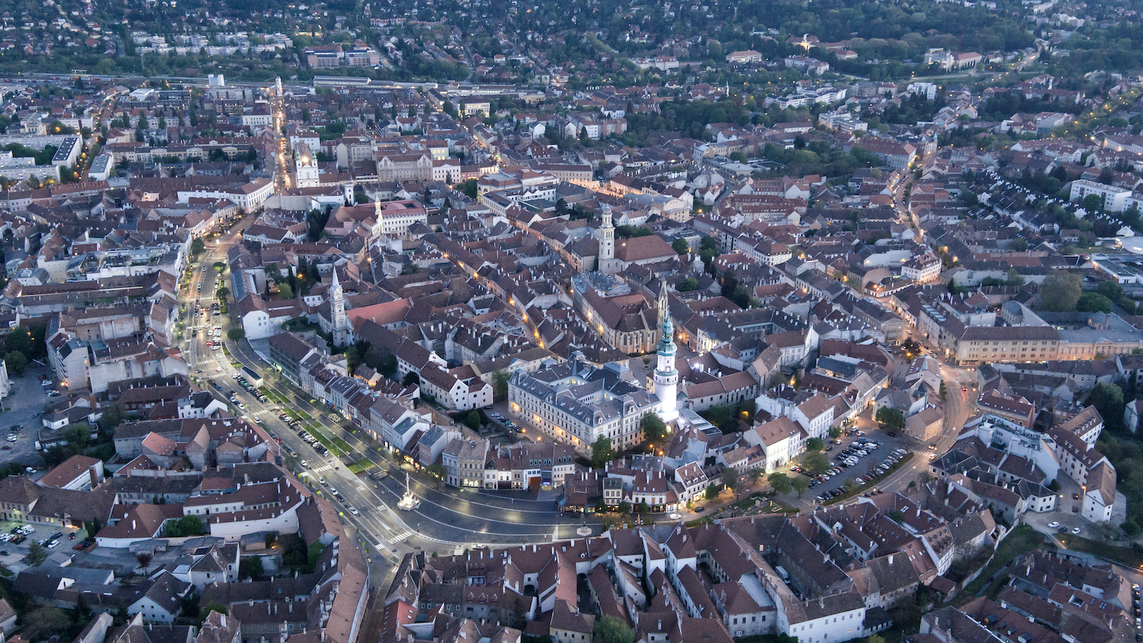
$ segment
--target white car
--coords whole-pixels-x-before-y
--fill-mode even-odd
[[[17,435],[11,434],[6,437],[6,441],[9,442],[16,442],[18,439]]]
[[[1080,527],[1076,527],[1071,530],[1072,535],[1079,535],[1082,531]]]
[[[1053,521],[1048,524],[1049,528],[1053,529],[1057,529],[1060,525],[1058,521]]]
[[[359,515],[359,511],[354,507],[349,507],[348,509],[352,515]]]
[[[680,515],[677,513],[671,513],[669,516],[670,519],[675,520],[679,519]]]
[[[48,549],[52,549],[58,546],[59,545],[59,541],[51,541],[47,546]]]
[[[308,463],[306,460],[302,460],[298,462],[300,463],[299,464],[304,467],[308,467]]]

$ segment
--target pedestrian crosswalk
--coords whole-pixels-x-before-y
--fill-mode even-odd
[[[398,533],[392,538],[390,540],[391,543],[395,544],[403,542],[409,538],[412,534],[412,532],[407,530]]]
[[[333,469],[333,463],[327,463],[317,467],[314,467],[312,470],[313,472],[318,473],[326,471]]]

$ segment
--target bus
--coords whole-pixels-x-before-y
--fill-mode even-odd
[[[242,374],[252,387],[260,387],[264,384],[262,377],[257,372],[250,368],[244,366],[241,370]]]

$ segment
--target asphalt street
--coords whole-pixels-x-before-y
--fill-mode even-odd
[[[468,546],[519,544],[575,537],[584,526],[583,520],[561,515],[555,502],[521,497],[517,494],[495,495],[478,490],[463,491],[441,490],[412,478],[413,491],[422,499],[419,508],[408,512],[397,510],[396,503],[405,492],[405,472],[379,450],[375,443],[360,438],[360,430],[348,431],[344,420],[276,375],[275,370],[257,356],[246,341],[235,342],[225,339],[232,320],[226,315],[192,318],[195,305],[208,309],[221,279],[225,285],[228,273],[219,274],[212,267],[216,261],[225,261],[227,249],[239,241],[239,231],[249,223],[249,218],[210,242],[194,267],[190,281],[183,291],[187,306],[183,318],[187,323],[185,350],[196,378],[217,381],[224,391],[234,390],[246,409],[230,406],[236,414],[258,421],[281,440],[287,461],[307,484],[339,506],[343,521],[355,530],[359,542],[372,560],[375,583],[383,586],[394,564],[406,553],[417,548],[444,553]],[[278,416],[283,406],[271,400],[264,404],[238,386],[233,377],[238,373],[231,359],[262,373],[266,390],[290,402],[287,408],[306,413],[313,419],[302,423],[313,434],[316,430],[344,441],[352,448],[351,461],[373,464],[372,471],[386,470],[391,474],[378,482],[350,472],[343,461],[332,453],[321,456]],[[208,330],[219,324],[226,350],[213,350],[205,344],[213,339]],[[203,382],[216,398],[227,403],[225,395]],[[345,501],[335,497],[335,489]]]

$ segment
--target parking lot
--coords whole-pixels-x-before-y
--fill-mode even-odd
[[[26,368],[22,377],[11,379],[11,392],[3,401],[4,410],[0,415],[0,454],[0,465],[17,462],[25,466],[40,467],[43,463],[42,459],[33,446],[37,438],[37,431],[42,425],[40,414],[48,400],[58,400],[63,398],[49,398],[45,389],[40,383],[39,376],[49,374],[48,369],[33,363]],[[17,432],[10,432],[11,427],[21,427]],[[8,435],[14,435],[16,440],[9,440]]]
[[[841,490],[846,480],[851,479],[861,487],[867,482],[862,477],[878,475],[877,468],[887,461],[900,458],[901,450],[907,451],[904,441],[900,436],[892,436],[881,430],[866,433],[862,430],[855,430],[849,435],[844,435],[836,441],[830,440],[827,444],[824,454],[830,458],[833,474],[827,473],[821,482],[811,481],[811,488],[806,497],[817,496],[819,500],[829,493]],[[846,463],[847,454],[851,459],[852,464]]]

